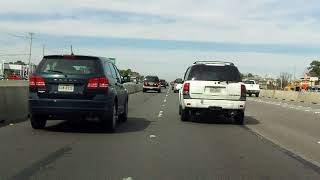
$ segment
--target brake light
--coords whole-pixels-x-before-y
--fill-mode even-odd
[[[38,87],[42,88],[40,87],[45,87],[45,79],[40,76],[31,76],[29,79],[29,87]]]
[[[95,89],[99,88],[104,89],[108,88],[109,84],[109,80],[105,77],[100,77],[98,78],[92,78],[88,80],[88,85],[86,86],[90,89]]]
[[[241,97],[246,97],[246,89],[245,85],[242,84],[241,87]]]
[[[144,82],[144,85],[147,86],[149,84],[146,82]]]
[[[184,83],[183,88],[183,93],[184,95],[188,95],[190,91],[190,83]]]

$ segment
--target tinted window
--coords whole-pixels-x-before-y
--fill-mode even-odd
[[[252,81],[244,81],[245,84],[254,84],[254,82]]]
[[[147,76],[145,79],[145,81],[151,82],[155,82],[159,81],[159,78],[155,76]]]
[[[116,71],[111,63],[108,63],[111,69],[112,76],[115,80],[117,78],[117,74]]]
[[[105,62],[105,73],[106,73],[108,77],[113,77],[112,74],[110,66],[111,65],[107,62]]]
[[[200,65],[196,65],[198,66],[193,66],[187,78],[189,80],[209,81],[234,81],[239,82],[241,81],[240,74],[238,70],[235,66],[220,66]]]
[[[183,80],[181,79],[177,79],[176,78],[175,83],[183,83]]]
[[[55,73],[59,72],[65,74],[85,75],[90,74],[94,74],[99,72],[98,63],[96,60],[86,60],[80,59],[82,60],[72,59],[73,60],[65,59],[43,59],[39,66],[37,70],[38,73]]]
[[[121,76],[116,66],[114,65],[112,66],[114,67],[116,74],[118,82],[119,80],[120,82]]]

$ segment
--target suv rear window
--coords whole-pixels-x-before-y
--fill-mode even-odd
[[[254,82],[252,81],[244,81],[245,84],[254,84]]]
[[[241,81],[240,74],[238,70],[235,66],[220,66],[202,65],[197,65],[192,67],[189,74],[187,80],[209,81],[232,81],[239,82]]]
[[[94,74],[98,73],[98,63],[96,60],[74,59],[70,60],[61,58],[62,59],[43,59],[39,65],[38,69],[37,70],[38,73],[59,73],[66,74],[83,75]]]
[[[145,81],[152,82],[158,82],[159,80],[159,78],[154,76],[147,76],[145,79]]]
[[[184,81],[181,79],[177,79],[176,78],[175,83],[182,83]]]

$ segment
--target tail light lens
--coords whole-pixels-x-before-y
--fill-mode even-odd
[[[183,88],[183,93],[184,95],[188,95],[190,92],[190,83],[184,83]]]
[[[45,87],[45,79],[40,76],[31,76],[29,79],[29,87],[38,87],[42,88],[40,87]]]
[[[109,84],[109,80],[105,77],[100,77],[98,78],[92,78],[88,80],[88,85],[86,86],[90,89],[97,89],[99,88],[104,89],[108,88]]]
[[[144,82],[144,85],[147,86],[149,84],[146,82]]]
[[[246,89],[245,85],[242,84],[241,87],[241,97],[246,97]]]

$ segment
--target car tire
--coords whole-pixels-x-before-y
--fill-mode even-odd
[[[128,119],[128,100],[127,100],[124,106],[126,106],[124,108],[124,112],[120,115],[119,116],[119,121],[122,122],[126,122]]]
[[[102,120],[101,120],[104,127],[111,132],[115,132],[118,120],[117,105],[115,102],[113,106],[112,105],[112,110],[109,112],[105,112],[103,116],[102,115]]]
[[[180,117],[181,121],[185,121],[184,122],[189,120],[190,116],[189,111],[188,109],[182,109],[181,107],[181,113]]]
[[[47,120],[40,116],[36,115],[31,115],[30,119],[31,125],[33,129],[43,129],[45,128],[46,122]]]
[[[161,89],[160,90],[159,88],[158,93],[161,93]]]
[[[179,115],[181,115],[182,108],[180,104],[179,107]]]
[[[249,97],[253,96],[251,95],[253,94],[249,94]]]
[[[239,125],[243,125],[244,123],[244,111],[243,110],[239,110],[234,118],[235,123]]]
[[[146,91],[146,89],[143,89],[143,93],[147,92]]]
[[[259,93],[256,93],[255,96],[258,97],[259,97]]]

